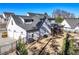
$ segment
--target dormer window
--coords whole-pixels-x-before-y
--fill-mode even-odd
[[[25,22],[33,22],[33,19],[24,19]]]
[[[30,24],[35,20],[31,19],[24,19],[24,20],[26,24]]]

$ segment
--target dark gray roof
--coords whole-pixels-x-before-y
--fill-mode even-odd
[[[38,15],[43,16],[44,16],[44,14],[36,13],[28,12],[29,15],[32,16]]]
[[[27,24],[25,23],[26,30],[29,31],[38,30],[41,26],[45,19],[44,20],[44,15],[42,16],[38,15],[30,16],[32,15],[26,16],[20,16],[22,15],[18,16],[24,19],[24,21],[32,21],[32,23],[31,24]]]
[[[79,18],[69,18],[65,19],[71,27],[72,28],[76,28],[74,27],[79,26],[78,23],[79,25]]]
[[[17,25],[24,29],[25,29],[25,26],[21,19],[17,16],[15,15],[11,15]]]
[[[10,12],[4,12],[4,14],[9,15],[14,15],[14,13]]]
[[[45,18],[43,17],[47,16],[45,17],[50,18],[50,15],[49,17],[47,13],[43,14],[39,13],[34,13],[28,12],[29,16],[33,16],[37,15],[41,18]]]
[[[16,16],[16,15],[12,15],[13,18],[16,24],[26,30],[26,31],[35,31],[38,30],[40,28],[44,21],[44,20],[40,20],[39,16],[34,16],[31,18],[30,19],[33,19],[33,22],[31,24],[27,24],[22,22],[21,18],[19,16]],[[27,18],[27,16],[23,16]],[[28,19],[29,20],[29,19]]]
[[[54,18],[49,17],[48,19],[49,21],[54,20],[56,19]]]
[[[34,16],[29,16],[23,15],[17,15],[20,17],[24,19],[30,19]]]
[[[38,30],[41,26],[43,24],[44,20],[40,20],[39,16],[34,16],[33,18],[32,16],[33,22],[30,24],[26,24],[25,26],[27,31]]]
[[[46,18],[53,19],[51,18],[47,15],[43,14],[30,13],[29,12],[30,15],[29,16],[21,15],[12,15],[12,16],[14,19],[15,23],[19,26],[23,28],[27,31],[32,31],[37,30],[41,27],[44,22]],[[33,20],[31,24],[23,23],[21,19],[22,18],[26,21]],[[20,19],[20,17],[21,17],[21,18]]]

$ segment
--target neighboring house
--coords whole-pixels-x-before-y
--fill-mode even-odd
[[[0,33],[7,32],[7,36],[9,36],[7,38],[11,39],[9,38],[14,39],[19,39],[20,36],[25,39],[26,39],[26,30],[23,23],[21,19],[13,13],[8,12],[4,12],[3,15],[0,16],[1,21],[0,28],[1,26],[0,31],[4,31],[3,32],[0,32]],[[5,23],[5,27],[4,25]],[[3,27],[5,28],[2,28]],[[6,30],[4,30],[4,29],[5,29]]]
[[[7,23],[0,23],[0,39],[4,39],[8,37],[7,32],[7,31],[6,27]]]
[[[62,23],[60,24],[64,26],[64,30],[74,32],[75,31],[79,32],[79,18],[67,18],[69,19],[64,19]]]
[[[26,40],[28,41],[26,42],[29,42],[33,40],[36,40],[41,37],[45,35],[47,35],[51,34],[51,30],[52,24],[56,23],[55,22],[55,19],[50,17],[45,13],[46,14],[32,14],[32,16],[30,12],[30,14],[27,15],[29,16],[25,15],[16,15],[13,13],[4,12],[3,17],[3,18],[6,22],[6,29],[8,36],[8,38],[14,39],[18,40],[19,38],[20,37]]]
[[[14,13],[7,12],[3,12],[3,15],[0,15],[0,23],[7,23],[9,19],[10,15],[14,15]]]
[[[8,12],[4,12],[3,15],[3,19],[4,17],[7,21],[11,15],[16,15],[14,13]]]
[[[7,24],[8,24],[8,21],[9,19],[6,18],[5,13],[6,15],[9,14],[9,13],[6,14],[4,11],[3,15],[0,15],[0,39],[8,39]],[[9,17],[9,16],[8,17]],[[6,19],[7,19],[7,20]]]
[[[3,17],[2,14],[1,16],[0,14],[0,23],[3,23],[3,19],[2,21]]]

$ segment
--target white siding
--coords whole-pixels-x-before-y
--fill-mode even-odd
[[[55,20],[53,20],[49,23],[54,24],[55,22]]]
[[[64,25],[64,30],[67,31],[73,31],[73,29],[71,29],[71,27],[65,19],[64,20],[61,24],[62,25]]]
[[[47,34],[47,35],[51,33],[51,30],[50,29],[45,22],[44,22],[41,28],[40,29],[40,35],[42,36],[46,34]]]
[[[49,27],[47,26],[45,22],[44,21],[43,27],[47,28],[45,29],[48,30],[49,33],[51,33],[51,31]]]
[[[61,24],[62,26],[63,24],[65,28],[71,28],[71,27],[67,22],[65,19]]]
[[[5,14],[3,14],[3,17],[6,18]]]
[[[14,21],[12,17],[11,18],[7,28],[8,32],[8,37],[11,38],[16,39],[16,40],[21,36],[23,38],[27,37],[26,36],[26,31],[17,25]],[[13,21],[13,26],[11,22]],[[22,32],[24,33],[21,33]]]
[[[36,32],[32,32],[28,33],[28,35],[27,39],[32,38],[32,33],[33,35],[33,39],[36,40],[39,38],[39,31],[34,31]]]
[[[45,24],[47,23],[44,22],[41,27],[38,31],[28,33],[27,35],[27,39],[32,38],[32,37],[32,33],[34,37],[33,38],[35,40],[36,40],[41,36],[47,35],[52,32],[50,31],[49,27]]]
[[[76,26],[74,30],[78,32],[79,32],[79,27],[77,25],[77,28]]]

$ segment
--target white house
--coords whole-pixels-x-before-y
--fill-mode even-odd
[[[22,38],[26,39],[26,30],[24,26],[24,24],[21,19],[17,16],[15,15],[11,15],[10,18],[8,25],[7,23],[7,28],[8,36],[9,38],[18,39],[19,39],[20,35],[21,37]]]
[[[62,23],[60,24],[64,26],[64,30],[74,32],[75,31],[79,32],[79,18],[67,18],[69,19],[64,19]]]

